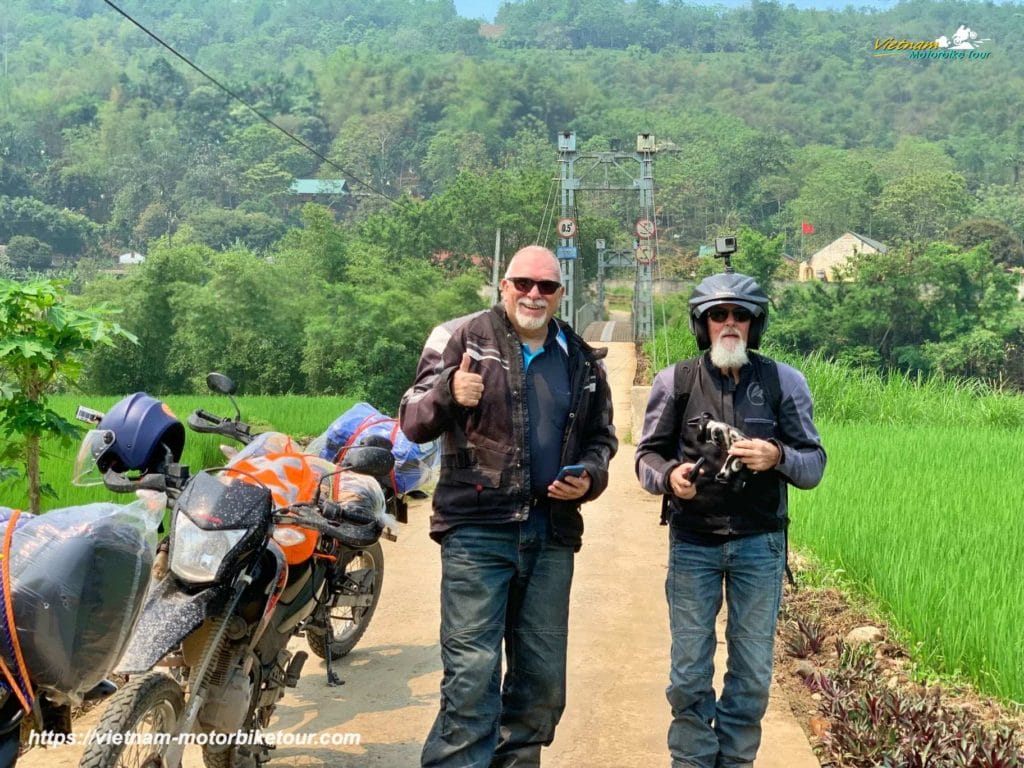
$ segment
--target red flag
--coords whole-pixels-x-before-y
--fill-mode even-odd
[[[812,224],[806,221],[802,221],[802,234],[814,234],[815,230]]]

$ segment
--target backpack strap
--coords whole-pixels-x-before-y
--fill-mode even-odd
[[[782,398],[781,386],[777,362],[757,353],[752,353],[750,358],[754,365],[759,379],[764,387],[767,400],[771,405],[774,414],[778,416],[781,408]]]
[[[758,369],[758,375],[764,387],[767,400],[771,405],[774,413],[778,418],[781,407],[782,397],[780,380],[777,363],[769,358],[756,354],[751,357]],[[788,581],[795,591],[797,587],[788,559],[788,519],[784,532],[784,541],[785,573]]]
[[[700,369],[700,356],[677,362],[673,368],[673,400],[676,417],[675,428],[673,432],[673,444],[677,444],[681,438],[682,426],[689,398]],[[662,498],[660,525],[668,525],[671,516],[670,499],[666,493]]]

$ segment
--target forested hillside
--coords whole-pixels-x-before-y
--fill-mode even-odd
[[[203,77],[102,0],[7,0],[0,9],[0,239],[0,275],[62,270],[86,296],[111,297],[142,337],[138,281],[163,294],[164,338],[104,367],[118,386],[186,387],[206,362],[187,363],[216,342],[184,343],[204,333],[180,326],[220,269],[276,270],[301,254],[319,287],[296,286],[296,298],[319,309],[323,332],[360,265],[366,289],[391,290],[375,282],[412,264],[416,279],[439,280],[469,270],[471,283],[484,279],[470,257],[489,254],[499,225],[509,246],[552,237],[545,227],[558,130],[572,129],[588,150],[650,131],[657,136],[656,198],[666,265],[690,273],[685,258],[717,233],[744,227],[765,240],[781,277],[784,254],[809,253],[849,229],[883,242],[904,255],[892,262],[910,275],[890,297],[893,307],[916,303],[922,291],[906,261],[930,248],[934,279],[998,270],[963,289],[954,324],[913,320],[914,332],[896,346],[888,329],[852,330],[839,351],[866,364],[992,377],[992,356],[1020,346],[1020,322],[999,309],[1013,294],[1006,268],[1024,265],[1023,196],[1024,13],[1018,4],[909,1],[885,10],[810,11],[759,0],[733,10],[650,0],[527,0],[505,4],[486,28],[458,16],[451,0],[234,0],[123,0],[123,11],[218,81]],[[319,333],[286,304],[267,314],[289,318],[294,356],[272,362],[289,373],[260,384],[265,391],[326,391],[350,379],[309,361]],[[629,240],[630,203],[596,197],[579,200],[584,264],[592,264],[592,237]],[[980,363],[949,352],[911,355],[906,350],[961,337],[980,316],[989,351]],[[915,59],[906,47],[953,36],[964,27],[974,32],[967,44],[985,58]],[[349,196],[312,198],[321,208],[309,209],[288,187],[298,178],[346,179]],[[171,260],[161,274],[152,265],[120,280],[100,273],[126,250]],[[788,301],[813,301],[826,318],[851,299],[830,295]],[[810,328],[784,334],[794,346],[820,346]],[[279,279],[263,306],[278,303],[288,283]],[[197,288],[176,298],[168,294],[179,281]],[[167,374],[158,382],[138,378],[155,368]],[[365,289],[349,305],[364,315]],[[941,259],[931,243],[953,243]],[[160,347],[165,358],[140,359]]]

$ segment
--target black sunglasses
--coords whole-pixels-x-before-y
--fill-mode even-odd
[[[752,317],[752,313],[747,309],[740,307],[730,309],[722,307],[716,307],[709,310],[707,314],[710,319],[717,323],[725,322],[731,314],[736,322],[741,323],[750,321]]]
[[[508,277],[507,279],[515,288],[519,292],[527,294],[536,286],[541,294],[547,296],[554,294],[558,289],[562,287],[560,282],[551,280],[536,280],[524,277]]]

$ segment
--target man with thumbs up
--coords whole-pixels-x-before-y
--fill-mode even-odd
[[[514,254],[501,285],[501,304],[436,327],[425,344],[413,386],[404,395],[400,410],[401,430],[413,441],[424,442],[443,436],[440,480],[434,492],[430,535],[441,544],[441,638],[443,667],[440,711],[422,750],[423,768],[539,768],[541,748],[550,744],[564,707],[569,596],[575,552],[580,548],[583,528],[580,503],[596,498],[607,486],[609,461],[617,449],[610,392],[602,361],[607,350],[590,348],[568,325],[554,318],[563,293],[560,265],[550,249],[531,245]],[[506,666],[503,682],[501,674],[503,642]]]

